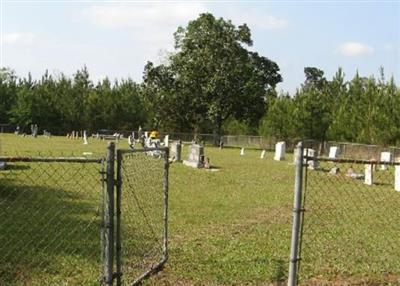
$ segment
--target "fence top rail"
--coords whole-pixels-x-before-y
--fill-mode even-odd
[[[104,158],[97,158],[75,157],[43,157],[15,156],[16,157],[8,156],[0,156],[0,162],[46,162],[50,163],[52,162],[56,163],[59,162],[80,163],[102,163],[104,160]]]
[[[169,150],[169,148],[167,147],[158,147],[160,148],[155,148],[137,149],[118,149],[117,152],[118,153],[122,154],[135,153],[145,152],[158,151],[168,152]]]
[[[348,163],[363,164],[382,165],[387,165],[400,166],[400,162],[385,161],[375,160],[370,160],[352,159],[338,158],[320,157],[304,156],[303,158],[306,160],[314,160],[326,162]]]

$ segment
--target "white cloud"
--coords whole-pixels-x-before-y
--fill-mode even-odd
[[[84,10],[82,16],[92,24],[99,27],[117,29],[124,29],[131,32],[133,41],[137,43],[135,48],[139,49],[148,54],[152,54],[161,49],[171,49],[173,46],[173,34],[180,25],[186,25],[188,21],[197,18],[199,14],[207,11],[206,7],[200,3],[191,3],[187,4],[179,3],[167,3],[163,4],[157,3],[152,5],[137,3],[133,5],[94,6],[92,6]]]
[[[84,11],[84,16],[88,18],[91,23],[99,26],[115,28],[145,28],[157,26],[159,28],[182,25],[188,21],[197,17],[199,13],[204,12],[206,10],[205,6],[200,3],[182,4],[173,4],[169,3],[163,4],[143,5],[139,4],[126,6],[93,6]]]
[[[34,39],[34,34],[30,33],[5,33],[2,38],[2,43],[6,44],[7,45],[25,44],[29,44],[33,43]]]
[[[373,53],[374,52],[374,48],[370,46],[357,42],[346,42],[348,43],[344,43],[339,47],[339,51],[342,55],[351,57],[358,56],[368,55]]]

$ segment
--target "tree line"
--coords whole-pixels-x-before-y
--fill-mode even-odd
[[[340,67],[331,80],[325,79],[323,70],[313,67],[308,67],[304,69],[306,80],[293,96],[286,94],[281,94],[274,99],[260,125],[261,134],[281,139],[296,138],[304,138],[322,141],[326,140],[374,144],[393,145],[400,143],[400,90],[396,85],[393,77],[386,81],[383,68],[380,69],[380,76],[377,80],[373,76],[367,77],[361,77],[358,73],[349,81],[345,81],[343,72]]]
[[[39,79],[34,79],[29,75],[23,78],[17,77],[11,69],[0,69],[0,123],[12,123],[28,133],[30,124],[38,124],[41,129],[57,134],[64,134],[73,130],[87,130],[95,133],[99,129],[122,130],[135,130],[139,127],[170,132],[215,133],[217,137],[223,134],[257,134],[281,140],[300,138],[384,144],[397,144],[400,140],[400,92],[393,79],[385,80],[382,67],[379,79],[362,77],[357,74],[351,81],[345,81],[344,73],[340,68],[331,80],[326,79],[323,71],[315,67],[304,68],[305,80],[293,95],[276,92],[276,85],[283,80],[277,63],[249,49],[253,43],[249,27],[245,24],[236,26],[230,21],[205,13],[188,23],[187,27],[179,27],[174,35],[175,49],[160,66],[148,61],[144,68],[143,80],[140,84],[129,79],[111,81],[107,78],[93,83],[85,66],[70,77],[63,74],[53,75],[47,72]]]

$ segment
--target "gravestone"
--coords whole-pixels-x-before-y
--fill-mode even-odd
[[[264,159],[266,155],[266,150],[264,150],[261,152],[260,159]]]
[[[285,160],[285,155],[286,143],[283,141],[276,143],[275,151],[274,160],[278,161]]]
[[[340,169],[338,167],[334,167],[330,169],[329,174],[336,175],[340,173]]]
[[[245,155],[245,149],[243,148],[241,148],[240,155],[243,156]]]
[[[337,146],[332,146],[331,148],[330,146],[329,152],[329,156],[327,156],[331,159],[337,159],[338,155],[339,151],[338,153],[339,150]]]
[[[395,168],[395,190],[399,192],[400,192],[400,165],[396,165]]]
[[[179,141],[175,141],[171,143],[170,148],[169,156],[172,160],[177,162],[181,162],[181,147],[182,147],[180,142]]]
[[[310,159],[310,156],[313,160],[315,157],[315,153],[316,153],[314,149],[309,148],[305,148],[303,151],[303,156],[306,157],[307,155],[308,159]],[[307,158],[305,159],[306,161],[307,159]]]
[[[88,143],[86,130],[84,130],[83,133],[83,139],[84,143],[82,144],[87,145]]]
[[[165,135],[164,140],[164,146],[167,147],[169,146],[169,135]]]
[[[369,185],[373,185],[373,165],[371,164],[365,164],[364,167],[365,172],[364,175],[364,184]]]
[[[184,160],[183,163],[184,164],[188,166],[196,168],[200,168],[204,167],[204,147],[201,145],[197,144],[193,144],[189,146],[188,160]]]
[[[380,161],[385,162],[391,162],[391,160],[392,154],[389,152],[382,152],[381,154]],[[382,164],[380,169],[382,170],[386,170],[388,169],[388,165]]]

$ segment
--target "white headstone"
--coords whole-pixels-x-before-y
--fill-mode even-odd
[[[373,185],[373,165],[371,164],[365,164],[364,166],[365,170],[364,177],[364,184],[369,185]]]
[[[245,155],[245,149],[243,148],[241,148],[240,155],[243,156]]]
[[[393,155],[389,152],[382,152],[381,154],[380,161],[385,162],[391,162],[391,155]],[[381,170],[387,170],[388,168],[388,166],[383,164],[381,166]]]
[[[312,161],[313,159],[314,161],[315,155],[315,150],[310,148],[304,148],[303,151],[303,158],[304,156],[303,163],[306,164],[307,164],[308,161],[310,161],[310,156]]]
[[[201,145],[195,144],[193,144],[189,146],[189,149],[188,160],[184,160],[183,163],[185,165],[197,168],[201,168],[204,167],[204,147]]]
[[[86,130],[84,130],[83,135],[83,139],[84,143],[83,144],[87,145],[88,143]]]
[[[319,162],[315,160],[308,160],[307,165],[308,163],[308,169],[313,170],[315,170],[319,168]]]
[[[180,142],[179,141],[175,141],[171,143],[169,155],[172,160],[179,162],[181,161],[181,148],[182,146]]]
[[[285,158],[285,150],[286,145],[284,141],[282,141],[277,143],[275,149],[275,153],[274,160],[279,161],[284,160]]]
[[[332,146],[331,148],[330,146],[329,153],[329,158],[332,159],[336,159],[338,155],[338,147],[336,146]]]
[[[264,150],[261,152],[260,159],[264,159],[266,154],[266,150]]]
[[[145,137],[147,140],[148,136],[148,131],[145,131]]]
[[[305,156],[314,158],[315,156],[315,150],[310,148],[306,148],[303,150],[303,154],[304,158]]]
[[[167,147],[169,146],[169,135],[165,135],[164,140],[164,146]]]
[[[132,137],[130,136],[128,136],[128,143],[130,147],[133,143],[132,142]]]
[[[395,168],[395,190],[400,192],[400,165],[396,165]]]

